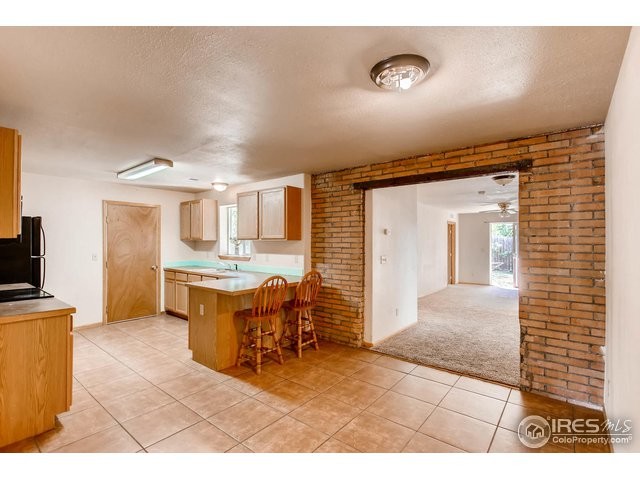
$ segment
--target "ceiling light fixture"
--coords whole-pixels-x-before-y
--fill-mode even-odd
[[[498,175],[491,178],[499,185],[503,187],[507,185],[512,182],[515,177],[515,174],[504,174],[502,175]]]
[[[421,56],[413,54],[400,54],[388,58],[379,62],[371,69],[370,74],[371,78],[376,85],[381,88],[400,92],[408,89],[415,85],[424,79],[430,68],[430,64],[428,60]]]
[[[228,183],[220,182],[213,182],[212,185],[214,190],[219,191],[217,192],[222,192],[226,190],[228,186]]]
[[[159,158],[154,158],[154,159],[128,169],[117,173],[117,178],[127,180],[135,180],[140,178],[157,172],[164,169],[173,167],[173,161]]]

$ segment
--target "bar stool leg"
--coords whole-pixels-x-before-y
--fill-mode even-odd
[[[250,324],[249,326],[249,321],[245,319],[245,327],[243,333],[242,341],[240,347],[236,363],[237,368],[241,365],[244,353],[245,353],[246,347],[248,344],[248,335]]]
[[[281,348],[280,341],[276,339],[276,322],[275,322],[273,317],[269,317],[269,323],[271,328],[272,334],[272,338],[275,345],[276,352],[278,356],[279,362],[281,365],[284,364],[284,361]]]
[[[309,324],[310,330],[312,335],[314,347],[317,352],[319,348],[319,347],[315,330],[313,321],[312,319],[311,310],[308,310],[307,313]]]
[[[256,372],[258,375],[261,373],[262,357],[262,329],[261,320],[258,320],[257,324],[256,335]]]
[[[297,347],[296,345],[297,354],[298,358],[302,358],[302,310],[297,311]]]

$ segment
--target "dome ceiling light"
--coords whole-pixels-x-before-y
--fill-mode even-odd
[[[503,187],[507,185],[512,182],[515,177],[515,174],[505,174],[501,175],[498,175],[491,178],[495,181],[494,182]]]
[[[228,183],[220,182],[213,182],[212,185],[214,190],[219,191],[217,192],[222,192],[226,190],[228,186]]]
[[[371,68],[370,77],[379,88],[401,92],[412,87],[424,79],[430,68],[430,64],[428,60],[420,55],[410,54],[400,54],[388,58],[379,62]]]

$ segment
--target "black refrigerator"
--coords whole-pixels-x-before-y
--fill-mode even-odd
[[[30,217],[22,216],[22,233],[17,239],[0,239],[0,284],[27,283],[39,289],[43,288],[45,279],[46,268],[45,251],[46,246],[41,217]]]

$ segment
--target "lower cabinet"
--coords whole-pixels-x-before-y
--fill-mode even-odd
[[[188,318],[188,288],[187,284],[193,282],[198,282],[204,280],[213,280],[217,277],[207,276],[170,271],[164,271],[164,303],[166,312],[186,319]]]
[[[176,281],[175,286],[175,312],[182,315],[186,317],[188,316],[188,290],[187,283],[182,281]]]
[[[24,320],[0,322],[0,447],[34,436],[54,428],[56,415],[70,409],[72,398],[73,327],[72,316],[68,314],[52,315],[43,311],[42,316],[32,315]]]

